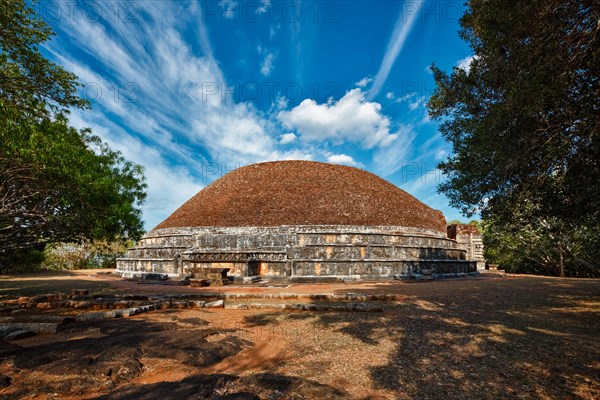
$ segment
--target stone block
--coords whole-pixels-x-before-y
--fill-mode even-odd
[[[76,302],[72,303],[72,307],[76,309],[90,308],[92,306],[92,302],[88,301],[74,301]]]
[[[224,308],[224,301],[222,300],[215,300],[217,301],[213,301],[205,303],[204,307],[207,308]]]
[[[0,323],[0,332],[12,331],[19,330],[25,330],[37,333],[47,333],[56,334],[58,325],[57,323],[48,323],[26,322],[19,322],[17,323]]]
[[[26,338],[33,336],[35,336],[35,333],[27,330],[17,330],[5,335],[2,339],[2,340],[7,341],[18,340]]]
[[[116,309],[111,311],[96,312],[82,313],[77,315],[77,320],[83,321],[86,320],[99,320],[111,318],[115,318],[116,314]]]

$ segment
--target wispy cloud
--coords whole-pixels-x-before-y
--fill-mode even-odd
[[[359,81],[355,83],[356,86],[361,88],[365,88],[367,85],[373,81],[373,77],[369,76],[363,78]]]
[[[385,177],[393,174],[400,169],[403,165],[412,160],[413,146],[413,141],[415,140],[416,134],[412,126],[406,125],[401,125],[397,132],[398,138],[392,144],[378,149],[373,155],[373,165],[376,172]]]
[[[93,133],[99,136],[114,149],[120,151],[126,159],[144,166],[144,173],[148,187],[148,194],[146,202],[143,207],[145,224],[147,229],[151,229],[163,220],[180,205],[191,197],[207,183],[202,181],[202,177],[191,175],[189,169],[179,165],[172,165],[164,156],[162,148],[148,145],[144,143],[139,139],[129,134],[119,126],[103,116],[99,113],[90,113],[74,110],[70,116],[70,123],[77,128],[92,128]]]
[[[271,24],[269,28],[269,40],[273,40],[276,36],[278,32],[281,28],[281,23],[277,23],[279,24]]]
[[[273,68],[274,58],[275,60],[275,55],[272,53],[267,53],[261,63],[260,70],[261,74],[266,77],[270,75]]]
[[[271,0],[261,0],[261,4],[260,7],[257,8],[257,13],[264,13],[268,11],[268,7],[272,6],[271,5]]]
[[[283,149],[273,133],[276,129],[268,116],[259,111],[250,103],[238,103],[224,95],[226,80],[214,57],[206,27],[202,22],[202,8],[190,3],[140,2],[138,11],[140,17],[136,23],[126,24],[110,17],[100,21],[79,20],[75,23],[66,19],[58,21],[62,36],[68,40],[50,42],[48,49],[56,60],[78,75],[81,81],[95,90],[92,110],[82,113],[73,113],[73,123],[80,127],[88,126],[127,157],[145,167],[149,185],[148,203],[143,207],[146,228],[152,228],[203,185],[202,169],[210,162],[225,163],[230,166],[259,161],[282,159],[310,159],[315,155],[299,146],[293,149]],[[71,46],[88,54],[85,58],[74,58]],[[190,44],[189,35],[197,37],[199,48],[194,49]],[[272,65],[273,55],[267,58]]]
[[[424,107],[429,97],[425,96],[420,96],[415,99],[415,101],[409,103],[408,106],[411,112],[421,108],[425,108]]]
[[[378,72],[375,77],[371,88],[368,93],[368,98],[372,99],[379,94],[390,72],[393,65],[400,53],[413,27],[424,0],[418,0],[414,3],[417,10],[407,7],[402,8],[404,12],[399,15],[393,32],[389,42]],[[408,13],[411,9],[413,11]]]
[[[235,17],[236,10],[237,10],[239,6],[236,0],[222,0],[219,2],[219,6],[223,9],[223,14],[226,18],[231,19]]]

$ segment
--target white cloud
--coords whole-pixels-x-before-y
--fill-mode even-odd
[[[408,36],[412,30],[417,17],[422,7],[423,0],[418,0],[414,3],[410,3],[417,8],[407,16],[402,12],[397,19],[396,25],[389,42],[385,54],[371,88],[368,94],[370,100],[379,94],[389,74],[394,63],[401,51],[405,43]],[[403,9],[408,12],[410,8],[406,7]]]
[[[351,156],[344,154],[332,154],[328,156],[327,161],[331,163],[347,165],[352,166],[361,167],[364,165],[354,160]]]
[[[395,103],[401,103],[408,102],[417,96],[417,92],[411,92],[404,95],[400,97],[396,97],[396,95],[392,92],[386,93],[386,98],[391,101]],[[427,100],[427,96],[420,96],[413,101],[408,104],[409,108],[412,112],[418,108],[422,107]]]
[[[464,70],[468,72],[470,68],[471,62],[477,57],[470,55],[472,56],[468,56],[460,60],[455,64],[457,68]]]
[[[373,78],[374,77],[364,77],[359,81],[355,83],[356,86],[361,88],[365,88],[368,84],[372,82]]]
[[[271,73],[273,66],[274,59],[275,57],[273,53],[268,53],[265,57],[261,63],[260,71],[263,76],[269,76]]]
[[[283,96],[279,96],[275,99],[277,100],[274,102],[275,109],[280,110],[282,110],[288,107],[288,99]]]
[[[331,140],[338,145],[345,141],[359,143],[366,149],[370,149],[376,146],[383,146],[392,143],[398,135],[390,133],[390,120],[381,113],[381,107],[379,103],[366,101],[364,94],[359,88],[348,91],[338,102],[331,101],[325,104],[317,104],[313,99],[306,99],[290,111],[282,111],[277,115],[284,127],[297,131],[305,140],[314,141]]]
[[[270,159],[265,159],[265,161],[272,160],[313,160],[314,158],[312,154],[305,152],[301,150],[292,150],[287,152],[281,153],[277,153]]]
[[[239,103],[207,112],[197,116],[193,124],[193,131],[196,136],[209,150],[213,157],[219,159],[223,158],[227,160],[235,159],[236,162],[250,162],[262,159],[267,156],[273,150],[274,142],[266,129],[267,121],[258,116],[255,109],[251,105],[244,103]]]
[[[283,145],[284,144],[288,144],[294,142],[297,138],[297,136],[293,133],[285,133],[287,134],[283,134],[278,138],[280,138],[279,143]]]
[[[395,98],[394,103],[402,103],[407,102],[417,95],[416,94],[415,92],[410,92],[412,93],[407,93],[407,94],[400,97]]]

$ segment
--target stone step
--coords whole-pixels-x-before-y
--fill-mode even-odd
[[[254,276],[244,277],[243,276],[242,281],[244,283],[256,283],[261,281],[261,277],[257,275]]]
[[[301,311],[332,311],[355,312],[383,312],[383,305],[363,302],[355,303],[322,304],[314,303],[241,303],[227,302],[224,306],[225,309],[244,310],[258,309],[265,310]]]
[[[57,331],[58,323],[32,323],[20,322],[18,323],[0,323],[0,331],[9,330],[24,330],[37,333],[50,333],[55,334]]]
[[[60,325],[63,325],[75,322],[75,318],[69,316],[49,315],[21,315],[19,316],[14,316],[0,317],[0,323],[56,323]]]
[[[289,279],[290,282],[295,283],[337,283],[351,281],[361,281],[361,275],[328,275],[324,276],[316,275],[303,275],[301,276],[291,276]]]

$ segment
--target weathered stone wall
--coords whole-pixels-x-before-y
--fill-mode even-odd
[[[319,277],[341,276],[369,278],[405,278],[418,277],[423,274],[437,276],[464,274],[475,272],[475,264],[467,259],[467,251],[439,232],[417,228],[395,227],[333,226],[282,226],[278,227],[227,227],[169,228],[152,231],[139,241],[137,246],[127,251],[126,257],[117,260],[117,272],[125,276],[133,276],[156,273],[178,276],[186,275],[192,266],[209,266],[230,268],[230,275],[239,278],[256,275],[273,278],[287,279],[300,276]]]
[[[484,270],[485,268],[484,248],[482,236],[476,226],[468,224],[456,224],[448,226],[447,230],[449,238],[455,240],[460,248],[466,250],[466,256],[468,259],[476,261],[478,270]]]

